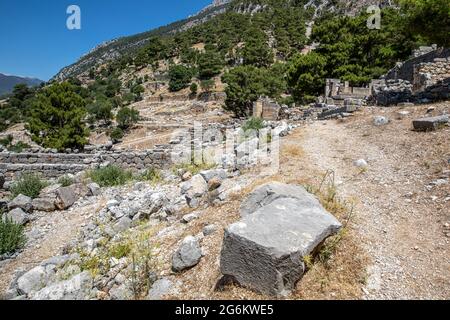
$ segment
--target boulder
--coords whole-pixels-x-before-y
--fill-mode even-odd
[[[172,261],[172,267],[173,271],[178,272],[188,269],[193,267],[199,263],[202,256],[202,252],[198,241],[195,237],[191,236],[187,236],[183,241],[181,245],[175,253],[174,253]]]
[[[53,184],[49,186],[48,186],[41,190],[40,195],[39,193],[39,198],[46,198],[50,197],[52,198],[56,198],[56,193],[58,189],[62,187],[60,184]]]
[[[194,207],[198,205],[198,199],[204,196],[208,192],[208,187],[207,183],[202,176],[199,174],[194,176],[190,181],[184,182],[181,186],[181,191],[185,196],[189,206]]]
[[[257,209],[253,212],[249,212],[238,222],[229,226],[225,231],[220,261],[221,271],[225,278],[231,279],[241,285],[270,296],[287,296],[293,289],[305,271],[304,257],[312,254],[319,245],[328,237],[338,232],[342,225],[321,206],[317,199],[301,187],[289,186],[285,185],[285,189],[293,195],[282,197],[269,193],[266,199],[261,199],[260,204],[253,204]],[[272,189],[280,189],[281,185],[277,184]],[[270,185],[264,188],[269,189]]]
[[[14,209],[19,208],[27,212],[31,212],[32,210],[32,200],[30,197],[20,194],[11,201],[8,205],[8,209],[10,210]]]
[[[38,266],[23,274],[17,281],[17,285],[19,293],[22,294],[29,295],[40,290],[46,286],[50,281],[54,279],[55,274],[53,266],[48,266],[46,267],[42,266]]]
[[[35,198],[37,199],[33,199],[32,204],[33,210],[39,211],[50,212],[51,212],[57,209],[56,208],[54,199],[48,198]]]
[[[240,208],[240,213],[242,217],[244,217],[255,212],[260,208],[269,204],[277,199],[288,198],[294,198],[302,202],[309,206],[320,206],[319,202],[316,198],[311,196],[304,188],[298,186],[285,184],[277,182],[272,182],[263,185],[257,188],[245,199]]]
[[[204,179],[207,183],[214,178],[218,178],[219,180],[223,180],[227,178],[228,176],[228,174],[226,170],[224,169],[212,169],[214,170],[209,170],[201,171],[200,174]]]
[[[434,131],[438,129],[449,122],[449,116],[447,115],[443,115],[441,116],[424,118],[415,120],[413,122],[413,126],[416,131]]]
[[[24,225],[30,220],[28,214],[25,212],[20,208],[16,208],[7,213],[3,214],[2,218],[5,222],[7,219],[15,223],[15,224]]]
[[[67,280],[59,282],[44,288],[31,296],[31,299],[36,300],[86,300],[90,299],[93,283],[92,277],[88,271],[78,274]]]
[[[74,186],[71,186],[67,187],[63,187],[59,188],[56,192],[56,199],[55,203],[56,207],[60,210],[64,210],[70,207],[78,200],[78,196],[73,187]]]

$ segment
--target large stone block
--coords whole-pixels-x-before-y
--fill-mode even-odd
[[[290,195],[283,196],[275,192],[268,192],[266,198],[260,198],[260,190],[281,190],[282,186],[278,184],[264,186],[256,192],[257,196],[249,197],[254,200],[261,199],[251,207],[257,209],[253,212],[247,212],[240,221],[229,226],[225,231],[221,259],[221,270],[223,275],[231,278],[239,284],[267,295],[274,296],[287,296],[293,289],[305,271],[304,257],[309,255],[328,237],[339,231],[341,224],[319,204],[316,198],[300,187],[283,185]]]
[[[413,125],[415,130],[420,131],[434,131],[438,129],[439,129],[439,127],[444,125],[449,122],[449,116],[447,115],[443,115],[441,116],[433,117],[418,119],[413,121]]]

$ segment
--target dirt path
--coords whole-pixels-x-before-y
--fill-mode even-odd
[[[60,254],[63,247],[70,243],[71,240],[75,240],[81,227],[88,221],[89,217],[99,209],[102,203],[100,202],[95,204],[76,208],[67,211],[47,213],[40,214],[36,221],[32,223],[32,229],[27,229],[27,237],[29,240],[25,249],[20,253],[18,257],[12,260],[5,261],[0,266],[0,295],[7,290],[14,274],[16,270],[21,269],[27,271],[38,265],[45,260]]]
[[[368,270],[368,275],[362,296],[369,299],[450,299],[450,253],[449,239],[445,232],[445,225],[450,219],[449,183],[433,188],[426,187],[434,179],[438,178],[449,169],[447,159],[450,155],[448,142],[450,132],[448,128],[438,133],[417,133],[410,130],[410,120],[397,121],[384,128],[374,127],[371,122],[372,116],[368,115],[342,123],[336,121],[316,122],[298,130],[288,141],[298,143],[304,151],[304,158],[318,170],[323,172],[330,169],[336,173],[336,181],[339,193],[346,197],[356,199],[356,209],[357,215],[354,224],[364,248],[368,253],[371,261]],[[368,169],[362,171],[354,166],[353,161],[364,158],[369,164]]]

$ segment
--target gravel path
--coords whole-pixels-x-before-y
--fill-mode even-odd
[[[335,121],[315,122],[301,130],[301,144],[307,158],[318,169],[324,171],[330,169],[335,171],[338,192],[346,197],[351,197],[357,200],[355,225],[361,240],[371,259],[368,274],[367,284],[363,289],[363,297],[369,299],[450,299],[450,258],[448,226],[450,219],[450,191],[447,162],[444,156],[450,156],[448,141],[450,130],[447,128],[438,133],[417,133],[410,130],[410,120],[398,121],[383,128],[372,126],[372,113],[366,117],[361,116],[343,123]],[[353,161],[364,158],[369,165],[366,171],[354,168]],[[429,184],[436,178],[446,178],[447,183],[430,189]],[[391,110],[389,116],[393,117],[395,110]]]

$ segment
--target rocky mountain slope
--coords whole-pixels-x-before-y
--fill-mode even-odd
[[[212,4],[205,8],[195,15],[159,28],[127,37],[120,38],[105,42],[101,44],[82,57],[75,63],[62,69],[53,79],[63,80],[73,76],[77,76],[93,67],[115,59],[127,54],[131,54],[146,44],[153,36],[163,36],[173,34],[180,31],[188,29],[196,25],[200,24],[225,11],[227,6],[231,0],[215,0]]]
[[[195,15],[159,28],[131,36],[111,40],[101,44],[82,57],[75,63],[62,69],[53,79],[64,80],[71,77],[80,75],[93,67],[101,65],[127,55],[133,56],[138,50],[146,45],[152,37],[173,35],[178,32],[187,30],[193,27],[204,23],[216,16],[231,10],[238,13],[251,16],[261,10],[273,7],[272,0],[214,0],[212,4],[206,7]],[[354,15],[374,2],[370,0],[359,1],[345,0],[332,1],[328,0],[295,0],[288,4],[294,6],[303,6],[305,11],[312,10],[316,12],[315,18],[326,12],[332,12],[336,14],[343,14]],[[381,6],[388,6],[392,5],[390,0],[381,1]]]

